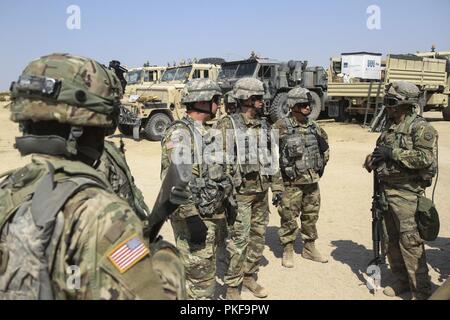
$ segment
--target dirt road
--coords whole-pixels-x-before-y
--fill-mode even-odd
[[[372,256],[371,247],[371,215],[370,211],[372,188],[372,176],[363,170],[361,165],[365,155],[372,151],[378,134],[368,132],[356,124],[344,124],[329,122],[322,124],[330,137],[331,159],[321,182],[322,204],[318,225],[319,239],[317,243],[319,249],[331,258],[328,264],[319,264],[300,258],[301,243],[298,239],[294,248],[297,253],[294,269],[286,269],[281,266],[282,249],[278,240],[277,233],[279,218],[275,208],[271,207],[270,221],[266,237],[266,248],[259,276],[261,284],[269,289],[269,299],[388,299],[380,293],[373,295],[369,293],[360,271],[365,271],[368,263]],[[439,112],[425,114],[440,134],[439,153],[440,161],[438,186],[436,192],[436,203],[441,219],[441,230],[438,240],[426,244],[428,261],[434,289],[450,275],[450,204],[450,160],[450,122],[444,122]],[[125,139],[128,160],[137,184],[142,190],[147,201],[151,206],[157,195],[160,184],[160,143],[145,141],[136,142],[131,139]],[[28,158],[21,158],[17,150],[13,149],[14,137],[19,134],[17,125],[8,120],[9,111],[0,105],[0,173],[15,168],[28,162]],[[163,229],[163,236],[170,241],[174,241],[170,225],[166,224]],[[250,293],[243,291],[243,297],[249,299],[254,298]],[[383,284],[390,278],[383,273]],[[220,287],[219,294],[224,289]],[[115,136],[114,141],[120,140]]]

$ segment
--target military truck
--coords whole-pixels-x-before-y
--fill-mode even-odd
[[[220,65],[193,63],[192,64],[180,65],[166,68],[159,82],[148,86],[137,86],[134,92],[122,100],[121,114],[119,120],[120,128],[122,133],[128,135],[132,132],[135,139],[139,139],[140,131],[143,130],[147,139],[155,141],[161,140],[167,128],[172,121],[182,118],[185,113],[185,109],[181,102],[181,92],[188,80],[199,78],[208,78],[216,80],[220,69]]]
[[[10,93],[8,92],[0,92],[0,102],[5,102],[10,100]]]
[[[126,74],[125,78],[127,82],[122,103],[126,104],[129,100],[131,95],[135,95],[137,88],[143,87],[147,87],[159,81],[166,67],[156,66],[147,66],[149,67],[130,68]],[[135,132],[134,134],[138,139],[139,135],[139,128],[134,129],[134,126],[130,124],[126,117],[129,113],[126,108],[121,108],[118,124],[118,128],[121,133],[125,135],[133,135],[133,129]]]
[[[221,70],[218,77],[218,83],[224,93],[225,94],[230,91],[237,80],[244,77],[253,77],[262,81],[266,88],[266,93],[264,97],[265,107],[265,112],[272,122],[284,117],[288,114],[287,101],[287,92],[296,86],[301,86],[309,89],[313,98],[311,118],[316,119],[324,108],[327,97],[326,71],[321,67],[307,67],[307,61],[296,61],[282,62],[274,60],[256,57],[252,55],[249,59],[236,61],[226,62],[221,65]]]
[[[366,123],[371,116],[382,109],[385,86],[392,82],[402,80],[414,82],[422,92],[419,101],[420,113],[431,110],[442,110],[445,119],[449,121],[448,111],[449,82],[448,77],[448,59],[407,54],[389,54],[379,63],[379,79],[369,78],[353,77],[349,74],[343,72],[346,67],[343,62],[343,56],[331,58],[328,72],[328,115],[338,121],[345,121],[354,116]],[[363,52],[354,53],[354,55],[370,55],[375,56],[379,54]],[[374,66],[370,59],[364,62]],[[362,65],[363,70],[369,65]]]

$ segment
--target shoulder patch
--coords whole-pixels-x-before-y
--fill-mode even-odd
[[[424,135],[424,139],[427,141],[431,141],[434,137],[434,135],[430,132],[425,132]]]
[[[126,240],[122,242],[109,252],[107,256],[114,266],[120,273],[124,273],[131,268],[146,256],[149,254],[149,250],[142,240],[141,240],[137,234],[135,234]]]

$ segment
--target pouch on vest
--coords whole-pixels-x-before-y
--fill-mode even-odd
[[[437,210],[433,202],[429,199],[424,196],[418,196],[418,204],[415,217],[419,233],[422,239],[428,241],[434,241],[437,237],[439,232],[440,226],[439,218]]]

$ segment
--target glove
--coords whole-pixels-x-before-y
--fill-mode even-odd
[[[191,242],[199,245],[205,243],[207,235],[207,228],[205,224],[201,218],[197,215],[186,218],[187,228],[189,232]]]
[[[377,146],[372,154],[372,163],[375,165],[382,161],[387,162],[385,161],[391,160],[393,156],[392,153],[392,149],[388,147],[382,146]]]
[[[281,203],[282,197],[281,193],[275,193],[272,198],[272,204],[276,207]]]

